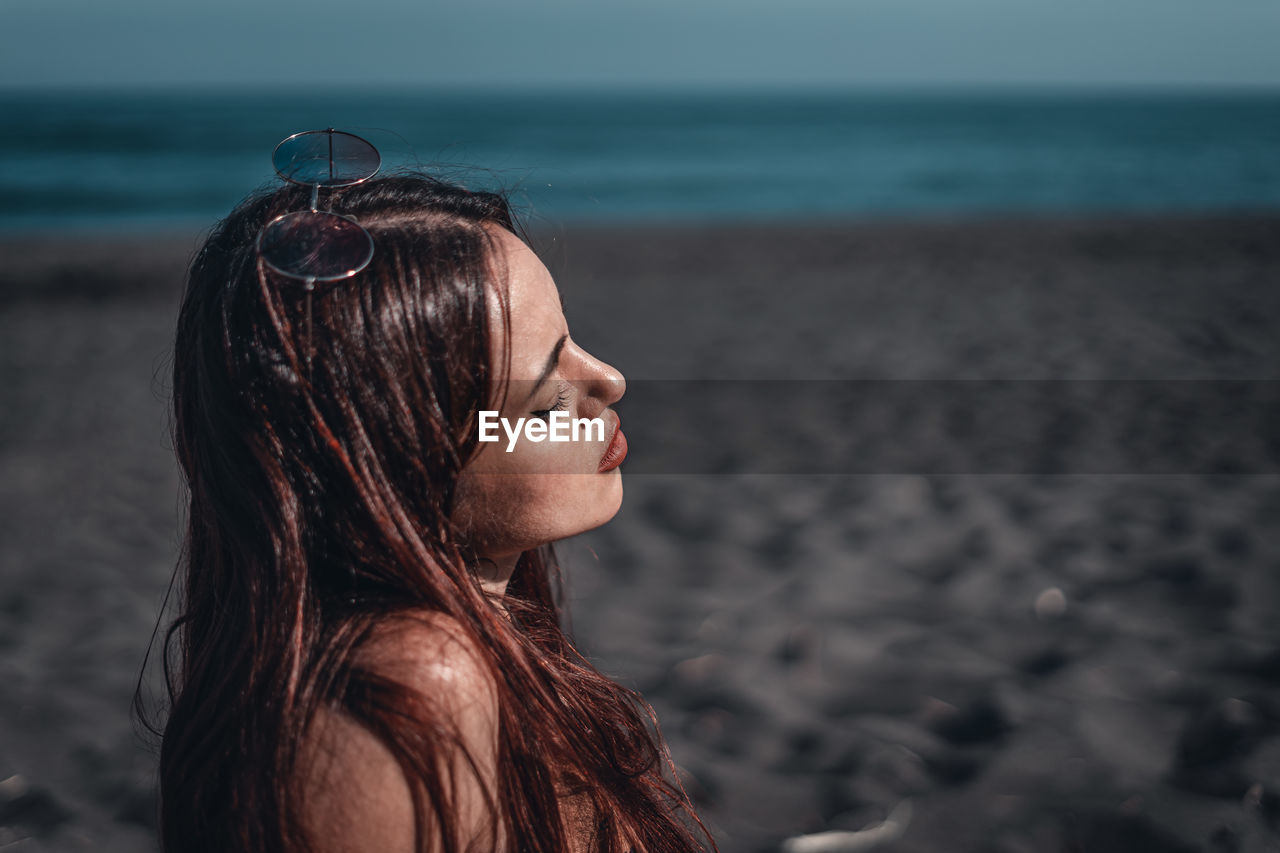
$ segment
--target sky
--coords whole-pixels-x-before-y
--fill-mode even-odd
[[[470,0],[446,4],[424,0],[245,0],[0,0],[0,88],[361,86],[526,88],[975,87],[1280,87],[1280,0],[881,0]]]

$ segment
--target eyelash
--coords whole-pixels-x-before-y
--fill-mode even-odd
[[[565,410],[571,398],[567,387],[561,386],[558,392],[555,404],[550,409],[536,410],[530,414],[543,420],[549,420],[550,412],[553,411]]]

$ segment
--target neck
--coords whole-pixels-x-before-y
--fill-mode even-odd
[[[478,562],[476,572],[482,588],[500,604],[520,556],[519,553],[501,557],[481,557]]]

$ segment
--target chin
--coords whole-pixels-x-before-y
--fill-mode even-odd
[[[584,512],[579,518],[572,531],[565,534],[562,538],[583,533],[602,526],[615,517],[621,507],[623,496],[623,488],[621,474],[616,470],[607,474],[594,475],[601,478],[608,478],[602,490],[584,500]]]
[[[488,543],[490,555],[516,554],[582,534],[602,526],[614,518],[621,506],[623,494],[621,476],[615,472],[607,474],[592,475],[593,488],[577,492],[572,501],[552,500],[551,492],[533,500],[542,506],[542,511],[520,518],[512,525],[502,530],[491,531],[481,540]],[[562,497],[569,485],[561,482],[557,497]],[[524,531],[524,536],[511,536],[511,527]],[[583,475],[572,475],[575,479]]]
[[[621,506],[624,492],[623,485],[623,480],[620,469],[615,469],[606,475],[609,479],[607,492],[608,498],[601,503],[609,507],[606,521],[610,520],[619,510]]]

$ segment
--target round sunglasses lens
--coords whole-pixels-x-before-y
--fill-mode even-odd
[[[371,143],[355,135],[339,131],[325,130],[299,133],[286,139],[278,145],[273,154],[273,166],[280,176],[293,183],[331,187],[351,186],[366,180],[376,174],[381,164],[380,155]]]
[[[293,278],[320,281],[334,281],[350,277],[366,267],[372,258],[374,247],[372,238],[362,226],[344,216],[326,212],[302,211],[281,216],[269,223],[259,235],[259,251],[265,263],[277,272]]]

